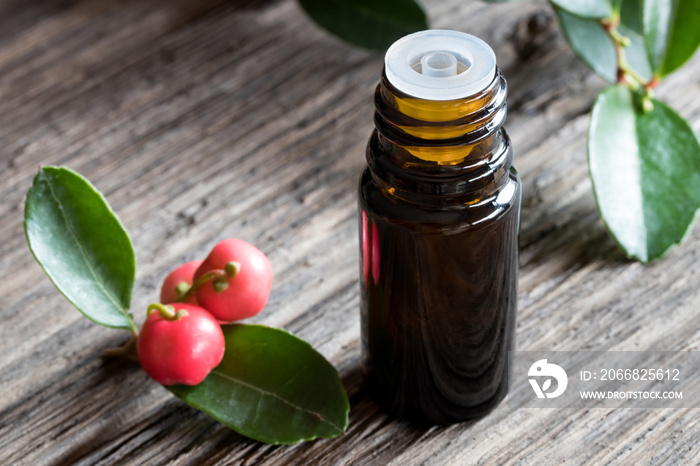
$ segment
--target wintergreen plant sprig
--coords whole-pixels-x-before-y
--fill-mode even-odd
[[[124,356],[138,360],[147,373],[183,402],[205,413],[244,436],[270,444],[292,444],[319,438],[333,438],[342,434],[348,427],[349,400],[336,368],[308,343],[283,330],[261,325],[234,323],[217,327],[220,321],[199,305],[185,304],[175,313],[175,302],[155,303],[148,307],[146,321],[140,331],[130,310],[132,294],[136,273],[136,257],[129,234],[103,194],[86,178],[69,168],[60,166],[45,166],[40,168],[25,199],[24,228],[29,250],[55,286],[85,317],[102,326],[130,331],[131,337],[124,346],[104,351],[106,356]],[[210,280],[222,274],[232,279],[239,274],[241,263],[229,262],[224,269],[202,274]],[[224,253],[235,250],[250,264],[240,240],[224,240]],[[264,264],[248,278],[263,279],[273,272]],[[246,291],[253,289],[258,298],[261,291],[247,280]],[[241,289],[239,284],[234,283],[220,289]],[[222,249],[215,249],[214,259],[222,257]],[[255,255],[254,260],[258,263],[268,260]],[[263,293],[270,293],[266,282]],[[244,318],[229,314],[222,317]],[[238,304],[250,308],[239,299]],[[198,287],[206,280],[196,282]]]

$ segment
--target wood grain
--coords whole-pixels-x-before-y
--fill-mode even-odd
[[[530,410],[499,406],[491,415],[474,422],[422,430],[380,412],[363,388],[360,372],[356,208],[356,186],[372,124],[372,93],[382,66],[382,56],[353,48],[317,29],[292,1],[182,0],[1,0],[0,17],[0,289],[4,298],[0,314],[0,464],[395,464],[699,464],[700,426],[696,409]],[[31,258],[22,231],[23,199],[38,165],[63,163],[85,175],[103,191],[131,233],[139,262],[133,309],[140,322],[167,272],[182,262],[203,257],[220,238],[236,237],[253,242],[269,255],[275,271],[273,293],[267,309],[253,321],[286,328],[310,342],[338,368],[352,401],[350,428],[341,438],[290,446],[269,446],[245,439],[172,397],[130,362],[100,358],[102,348],[121,343],[127,335],[89,323],[62,298]],[[700,339],[700,233],[697,227],[685,245],[649,267],[627,261],[609,238],[597,214],[587,174],[585,143],[590,107],[604,83],[578,62],[563,39],[545,1],[497,5],[462,0],[424,1],[435,27],[460,29],[480,36],[493,46],[510,88],[508,127],[524,187],[517,345],[522,350],[698,350]],[[700,59],[696,58],[662,84],[657,93],[700,130]]]

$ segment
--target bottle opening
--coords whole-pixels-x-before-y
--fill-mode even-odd
[[[425,55],[421,58],[421,74],[436,77],[446,77],[458,75],[457,68],[458,61],[455,56],[447,52],[432,52]]]
[[[487,88],[496,75],[496,59],[493,50],[483,41],[474,36],[462,32],[447,30],[427,30],[408,35],[394,43],[388,50],[385,57],[385,73],[390,83],[399,90],[413,97],[429,100],[452,100],[463,99],[480,92]]]

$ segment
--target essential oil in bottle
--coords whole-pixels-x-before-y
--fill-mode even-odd
[[[375,129],[370,138],[359,189],[362,359],[366,379],[377,401],[398,416],[426,425],[454,423],[486,414],[507,395],[509,377],[509,351],[513,351],[517,290],[517,240],[521,192],[520,180],[512,164],[513,153],[509,138],[502,127],[506,114],[506,82],[496,64],[495,54],[485,42],[468,34],[444,29],[414,33],[395,42],[386,53],[383,75],[375,93]]]

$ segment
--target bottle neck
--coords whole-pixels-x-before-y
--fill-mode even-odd
[[[459,202],[476,203],[496,194],[508,179],[507,174],[512,162],[512,153],[509,140],[502,127],[506,114],[507,83],[498,69],[493,80],[482,92],[459,100],[439,101],[418,99],[407,95],[396,89],[387,79],[384,73],[375,93],[375,131],[371,137],[367,152],[367,161],[376,182],[388,194],[412,201],[418,196],[459,197]]]

